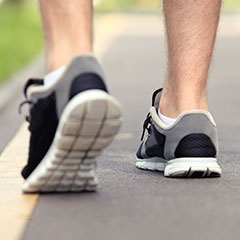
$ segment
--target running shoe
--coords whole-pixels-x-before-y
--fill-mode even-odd
[[[84,54],[73,58],[69,63],[61,77],[59,77],[55,83],[49,86],[45,86],[42,79],[31,79],[25,84],[24,91],[26,101],[21,104],[20,108],[26,103],[30,105],[29,114],[26,119],[29,123],[29,129],[31,134],[30,141],[28,162],[21,172],[25,180],[23,187],[23,192],[31,193],[34,192],[66,192],[95,191],[98,182],[96,175],[96,157],[110,144],[114,137],[118,132],[122,122],[122,114],[121,107],[117,100],[109,94],[105,82],[104,74],[99,63],[93,55],[89,54]]]
[[[137,152],[137,156],[136,167],[141,169],[150,170],[164,171],[164,176],[169,177],[217,177],[221,176],[221,169],[217,162],[218,148],[217,128],[212,115],[208,112],[200,110],[193,110],[184,112],[180,114],[173,125],[168,126],[163,123],[159,117],[157,112],[161,95],[162,89],[158,89],[153,94],[152,101],[152,105],[143,126],[142,142]],[[144,134],[147,129],[148,135],[144,138]]]

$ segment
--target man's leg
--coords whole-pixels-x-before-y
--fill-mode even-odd
[[[221,4],[221,0],[164,0],[164,10],[166,26],[166,30],[168,49],[168,66],[165,84],[160,104],[160,109],[162,114],[168,117],[175,118],[182,112],[187,110],[198,109],[208,111],[206,96],[206,89],[208,73],[217,30],[218,23]]]
[[[221,176],[221,169],[217,162],[218,149],[217,132],[215,123],[211,115],[208,111],[206,95],[206,87],[209,67],[213,49],[220,12],[221,0],[164,0],[164,9],[166,26],[168,49],[168,65],[165,84],[162,92],[161,88],[153,93],[153,104],[155,108],[151,107],[144,124],[143,136],[146,129],[148,131],[148,135],[141,144],[137,152],[137,158],[136,167],[143,169],[164,171],[164,175],[168,177],[217,177]]]
[[[44,37],[45,37],[46,71],[50,72],[60,67],[68,62],[71,57],[77,54],[91,52],[92,50],[92,20],[93,10],[92,1],[80,0],[71,0],[70,2],[67,0],[40,0],[40,6],[43,25]]]
[[[109,94],[105,82],[105,77],[101,66],[93,54],[81,54],[92,52],[92,0],[40,0],[46,48],[46,69],[49,74],[43,79],[30,79],[26,84],[24,90],[27,100],[23,103],[31,103],[31,110],[27,119],[30,123],[29,129],[31,133],[28,163],[22,170],[22,175],[25,179],[23,187],[23,192],[37,192],[62,191],[77,192],[86,190],[91,191],[95,190],[98,182],[96,176],[96,157],[101,154],[102,150],[108,146],[118,132],[122,121],[121,107],[117,100]]]

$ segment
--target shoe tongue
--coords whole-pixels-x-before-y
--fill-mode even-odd
[[[159,107],[159,104],[162,92],[162,88],[159,88],[161,89],[157,89],[156,92],[155,90],[152,96],[152,106],[156,106],[154,107],[157,108]]]

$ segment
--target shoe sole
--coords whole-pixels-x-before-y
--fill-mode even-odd
[[[68,104],[65,108],[62,115],[52,144],[48,152],[41,162],[24,183],[22,188],[24,193],[49,192],[70,192],[95,191],[98,184],[96,173],[96,157],[100,155],[102,150],[108,146],[112,141],[114,137],[119,131],[122,121],[122,114],[121,107],[117,100],[105,92],[100,90],[89,90],[75,96]]]
[[[159,171],[164,171],[164,175],[165,177],[184,178],[193,178],[216,177],[220,177],[222,173],[221,169],[217,162],[217,158],[183,158],[175,159],[168,161],[165,160],[160,158],[154,157],[156,158],[151,158],[147,160],[141,159],[137,159],[136,166],[138,168],[146,170]]]

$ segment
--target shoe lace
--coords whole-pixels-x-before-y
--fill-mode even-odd
[[[144,138],[145,132],[147,129],[149,135],[151,132],[151,126],[152,120],[151,115],[149,112],[148,114],[145,121],[144,122],[143,126],[143,130],[141,138],[141,142]]]
[[[18,114],[22,114],[22,108],[25,104],[29,104],[31,107],[33,104],[33,102],[29,100],[24,100],[26,101],[21,102],[19,106],[18,112],[20,113]],[[30,122],[30,117],[31,116],[27,115],[26,114],[25,119],[27,122]]]
[[[23,113],[22,112],[22,108],[25,104],[29,104],[30,105],[30,109],[33,105],[33,101],[29,100],[27,97],[27,90],[30,86],[34,84],[37,85],[43,85],[43,79],[34,79],[32,78],[28,80],[25,85],[23,91],[26,101],[25,99],[24,101],[20,103],[18,110],[19,114]],[[25,120],[30,123],[31,119],[30,118],[30,114],[25,116]]]

